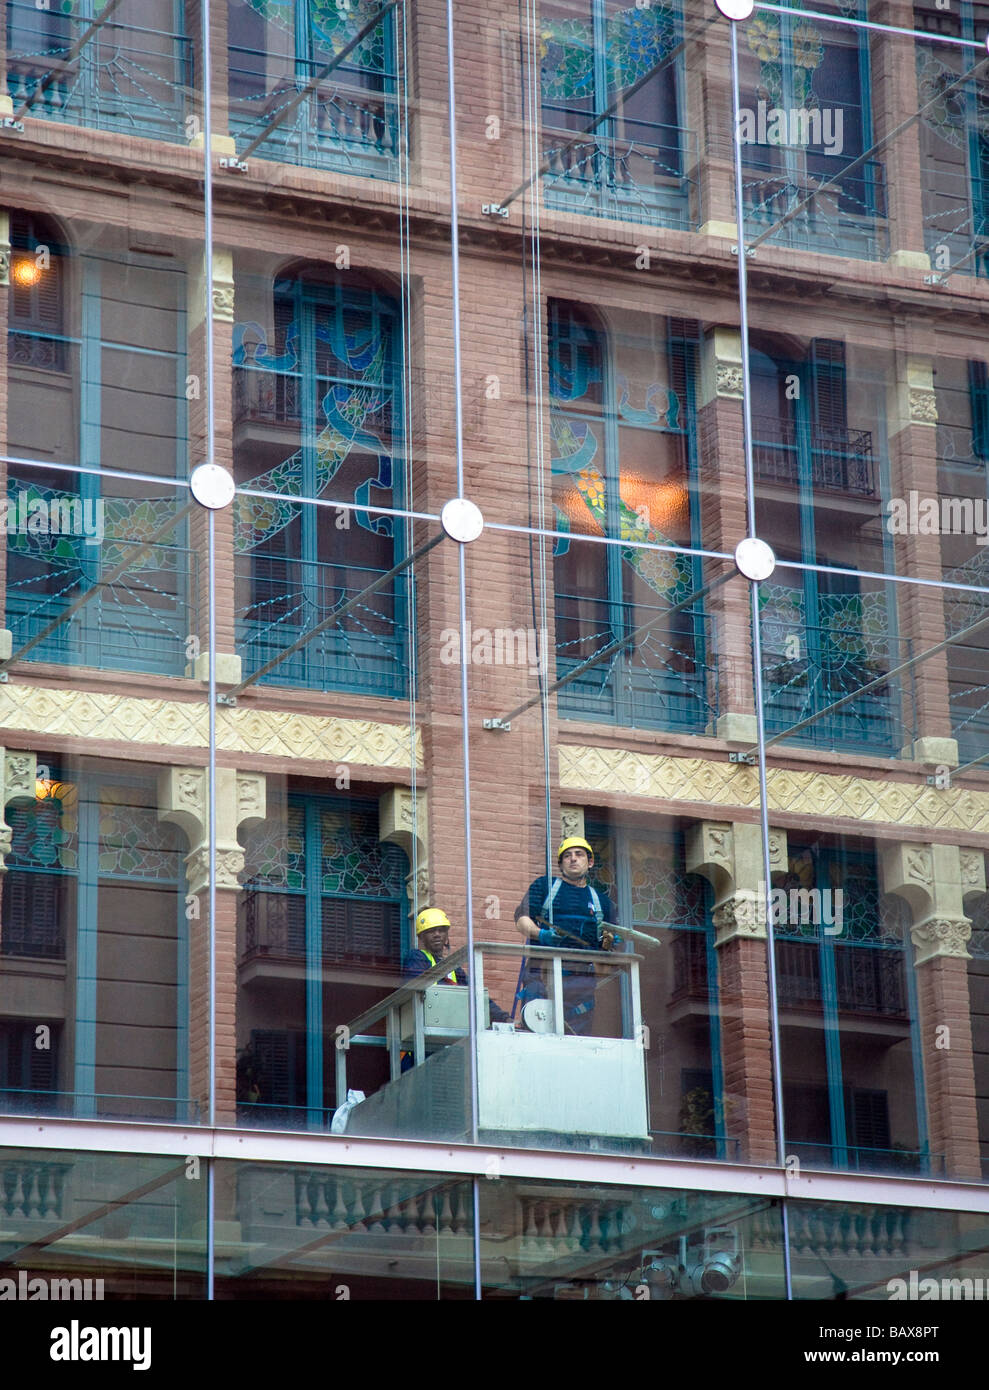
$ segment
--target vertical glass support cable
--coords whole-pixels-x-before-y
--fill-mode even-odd
[[[527,411],[535,401],[535,460],[528,458],[528,476],[535,479],[535,516],[530,515],[530,524],[542,529],[546,522],[546,511],[543,344],[545,335],[541,281],[540,233],[541,165],[541,96],[537,41],[540,35],[538,0],[526,0],[523,26],[523,122],[526,133],[526,157],[529,173],[524,184],[522,258],[523,276],[525,364],[528,378],[530,352],[532,361],[532,390],[526,389]],[[548,694],[550,655],[548,650],[538,665],[537,678],[540,695],[540,712],[545,794],[545,876],[550,883],[554,873],[552,806],[549,779],[550,755],[549,698]],[[533,612],[533,627],[538,633],[548,632],[548,570],[545,538],[540,537],[529,542],[538,545],[538,613]],[[525,288],[526,251],[531,261],[531,280]],[[527,428],[527,449],[531,434]]]
[[[454,359],[454,386],[457,495],[463,496],[464,478],[463,435],[462,361],[460,306],[456,99],[453,0],[446,0],[447,35],[447,63],[451,217],[451,283]],[[470,969],[474,969],[474,937],[472,893],[470,766],[468,691],[469,648],[466,588],[466,548],[461,544],[458,549],[459,612],[461,628],[460,663],[462,726],[467,957]],[[469,1032],[468,1060],[470,1099],[470,1141],[478,1143],[478,1089],[476,1056],[477,1034],[477,1012],[474,988],[468,990]],[[479,1249],[475,1230],[474,1251],[475,1298],[480,1300],[481,1280]]]
[[[770,888],[772,880],[771,872],[765,739],[765,717],[762,686],[761,634],[759,624],[759,583],[752,580],[750,588],[754,703],[757,729],[759,794],[766,910],[767,944],[767,974],[771,1029],[771,1055],[778,1166],[786,1167],[780,1031],[776,975],[775,940]],[[741,142],[739,119],[740,93],[737,23],[732,21],[730,25],[734,172],[736,209],[740,331],[743,384],[743,433],[746,486],[746,511],[748,535],[756,536],[755,479],[752,428],[744,201]],[[781,1206],[784,1276],[787,1301],[792,1299],[792,1277],[788,1236],[787,1205],[784,1200]]]
[[[215,1052],[216,992],[216,699],[216,623],[215,600],[216,572],[215,514],[210,510],[208,516],[208,582],[207,586],[208,630],[208,769],[207,786],[208,808],[208,912],[209,934],[208,995],[208,1122],[211,1129],[216,1125],[216,1075]],[[209,0],[200,0],[201,11],[204,211],[204,311],[206,395],[206,463],[213,463],[215,455],[214,383],[215,379],[213,288],[213,247],[210,9]],[[215,1245],[214,1240],[215,1211],[213,1165],[211,1159],[207,1164],[207,1300],[214,1300]]]

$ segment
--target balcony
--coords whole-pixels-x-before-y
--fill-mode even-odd
[[[249,553],[236,557],[237,641],[245,677],[278,656],[334,613],[359,596],[382,575],[377,570]],[[339,624],[333,624],[311,638],[262,678],[263,683],[398,698],[407,697],[410,679],[405,618],[410,592],[400,575],[393,583],[361,600]]]
[[[264,69],[270,56],[252,49],[230,46],[230,130],[241,158],[247,150],[253,157],[393,181],[398,175],[401,141],[398,97],[394,95],[395,75],[370,70],[349,74],[350,81],[343,80],[340,71],[324,77],[325,63],[296,60],[293,74],[266,81]]]
[[[197,631],[195,600],[199,556],[187,547],[161,544],[143,550],[141,536],[110,539],[109,532],[101,544],[87,544],[88,537],[62,537],[57,565],[41,556],[22,555],[8,546],[6,625],[11,630],[14,654],[33,641],[22,659],[111,670],[118,669],[177,676],[185,674],[187,634]],[[130,568],[126,567],[128,553],[134,557]],[[71,611],[88,594],[86,601]]]
[[[685,168],[697,168],[697,143],[695,134],[683,128],[625,121],[625,129],[638,128],[633,138],[608,136],[605,126],[583,138],[568,130],[543,127],[549,143],[544,149],[544,201],[549,208],[691,231],[701,224],[697,179],[684,173]]]
[[[365,899],[321,898],[321,956],[324,966],[341,964],[397,970],[400,962],[400,911],[398,907]],[[272,962],[286,962],[306,966],[306,896],[253,890],[245,892],[243,910],[243,963],[262,958]]]
[[[909,1022],[909,1011],[905,988],[901,952],[887,947],[836,947],[834,953],[838,1009],[844,1012],[875,1015]],[[785,1007],[821,1012],[822,1001],[820,946],[815,942],[778,941],[777,960],[779,1003]]]
[[[711,648],[710,619],[699,613],[680,612],[669,622],[663,622],[668,605],[616,604],[604,599],[556,594],[556,678],[573,677],[558,693],[559,712],[565,718],[615,723],[623,726],[703,733],[717,717],[714,667],[707,655]],[[609,651],[622,632],[637,636],[625,646]],[[656,626],[640,630],[654,618]]]
[[[865,618],[836,611],[832,623],[808,626],[795,604],[791,620],[781,608],[762,619],[765,714],[767,735],[777,734],[818,713],[893,669],[910,656],[909,644],[869,625]],[[899,686],[895,681],[879,685],[793,735],[792,742],[806,746],[884,756],[897,752],[911,740],[901,715]],[[796,640],[799,655],[787,655],[789,641]],[[848,596],[821,597],[821,604],[838,601]]]
[[[816,426],[811,439],[809,481],[815,490],[864,498],[879,498],[871,432],[862,430],[839,430]],[[755,415],[753,421],[755,475],[758,482],[797,488],[802,483],[797,432],[794,423],[781,417]]]
[[[156,139],[185,143],[186,94],[191,84],[192,57],[191,42],[181,34],[127,23],[117,18],[87,18],[16,1],[7,6],[7,88],[16,118],[25,116]]]
[[[754,237],[775,227],[768,240],[773,245],[869,260],[883,260],[889,254],[889,241],[884,166],[876,161],[856,162],[852,172],[844,175],[837,166],[833,175],[827,167],[828,157],[816,156],[826,167],[819,177],[806,171],[807,150],[776,146],[746,145],[743,157],[743,202],[747,237]]]

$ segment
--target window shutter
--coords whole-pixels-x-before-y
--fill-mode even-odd
[[[840,340],[814,339],[811,345],[813,423],[815,434],[830,437],[847,432],[847,400],[845,344]]]
[[[989,457],[989,370],[984,362],[970,360],[968,365],[972,422],[972,452],[975,457],[984,460]]]
[[[890,1148],[890,1132],[888,1102],[888,1092],[880,1090],[855,1089],[851,1091],[848,1120],[853,1142],[860,1147],[886,1150]]]

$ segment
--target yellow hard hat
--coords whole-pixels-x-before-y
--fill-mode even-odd
[[[593,849],[586,839],[578,836],[571,836],[563,840],[558,848],[557,857],[559,860],[567,849],[580,848],[587,850],[589,858],[593,858]]]
[[[441,909],[429,908],[421,911],[416,918],[416,936],[438,927],[450,927],[451,924],[447,916]]]

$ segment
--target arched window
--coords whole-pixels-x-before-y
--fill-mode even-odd
[[[239,634],[247,675],[312,630],[343,604],[358,600],[348,615],[313,638],[270,673],[269,681],[399,697],[407,692],[407,579],[401,574],[385,588],[361,599],[364,590],[399,561],[403,537],[391,518],[360,510],[360,506],[397,507],[402,489],[396,465],[403,453],[399,382],[399,326],[395,302],[375,286],[308,273],[280,276],[273,285],[239,286],[234,342],[235,394],[235,467],[238,483],[253,490],[351,504],[343,510],[238,496],[235,501]]]
[[[600,719],[644,727],[703,729],[710,720],[703,611],[686,609],[666,621],[662,613],[700,585],[696,566],[689,556],[585,543],[579,537],[605,536],[645,544],[691,546],[697,524],[694,407],[697,325],[687,321],[639,316],[624,332],[607,335],[585,312],[570,303],[550,303],[549,356],[554,498],[557,530],[564,533],[555,545],[557,677],[600,654],[601,658],[559,691],[560,712],[571,717]]]
[[[12,261],[9,292],[8,411],[7,621],[16,653],[90,591],[93,596],[28,652],[27,659],[182,675],[186,664],[185,637],[192,628],[188,599],[189,558],[180,526],[103,589],[99,582],[131,553],[127,542],[144,540],[180,508],[176,492],[115,481],[113,473],[134,469],[172,480],[187,470],[186,341],[186,279],[184,266],[169,253],[140,254],[118,244],[111,231],[73,227],[74,245],[52,220],[34,212],[11,214]],[[101,466],[100,474],[64,471],[64,465]]]
[[[854,427],[861,423],[878,423],[861,389],[857,409],[851,410],[845,343],[839,340],[817,339],[793,349],[764,339],[754,343],[750,358],[758,533],[771,544],[779,558],[807,565],[876,571],[892,569],[886,552],[892,541],[882,522],[881,431]],[[895,667],[904,653],[897,636],[895,604],[883,581],[814,569],[779,568],[760,594],[767,732],[775,733],[814,716]],[[899,695],[895,682],[876,687],[815,722],[794,737],[819,747],[891,753],[904,746]]]

